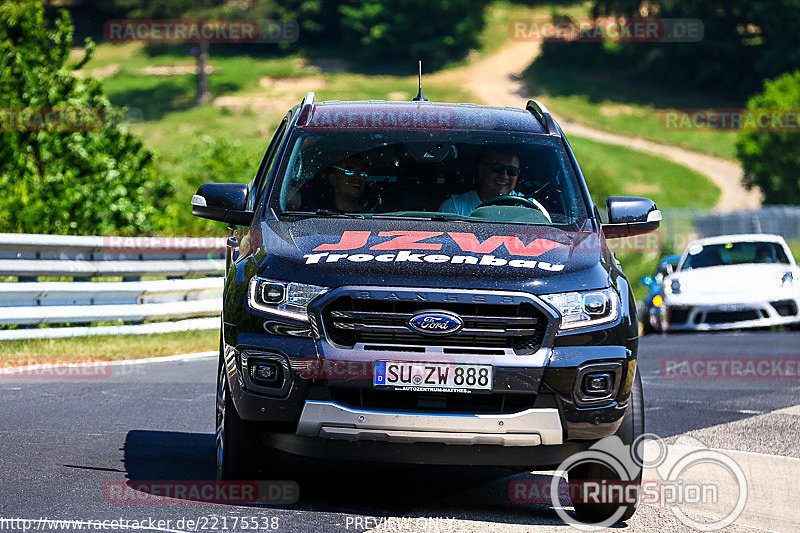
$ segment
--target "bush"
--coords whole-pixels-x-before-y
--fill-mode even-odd
[[[800,131],[744,131],[740,133],[736,148],[738,156],[745,170],[744,183],[748,188],[758,187],[763,191],[765,204],[800,204]],[[795,114],[800,107],[800,69],[764,83],[763,92],[752,97],[746,106],[751,110],[793,110]]]
[[[13,232],[88,234],[151,232],[159,228],[161,208],[172,194],[171,186],[156,176],[151,153],[114,118],[120,117],[120,110],[112,108],[99,83],[90,77],[77,77],[74,72],[86,64],[94,51],[94,44],[87,39],[85,53],[76,63],[69,60],[73,39],[73,28],[69,15],[64,11],[49,30],[41,3],[35,0],[20,2],[0,1],[0,117],[0,181],[0,231]],[[40,117],[52,110],[70,117],[75,113],[92,121],[91,127],[75,128],[57,120],[51,123],[21,125],[17,120],[24,108]]]
[[[179,184],[177,198],[166,207],[165,214],[167,221],[164,229],[171,233],[182,234],[226,234],[225,226],[221,223],[193,217],[189,205],[189,200],[200,185],[210,182],[229,182],[249,180],[255,175],[260,159],[249,151],[238,141],[227,135],[216,137],[204,135],[189,145],[174,173],[175,182]]]

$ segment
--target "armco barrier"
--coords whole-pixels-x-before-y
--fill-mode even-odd
[[[753,210],[724,213],[712,213],[705,216],[698,216],[696,223],[697,231],[701,237],[706,237],[735,234],[763,233],[780,235],[788,241],[800,240],[800,206],[792,206],[772,205]]]
[[[225,239],[221,238],[63,236],[28,234],[0,234],[0,277],[12,279],[0,282],[0,340],[61,337],[121,333],[129,334],[218,328],[221,308],[222,278],[225,260]],[[121,321],[132,325],[91,327],[76,327],[71,325]],[[98,277],[122,278],[122,281],[91,281]],[[69,327],[33,327],[40,324],[65,325]],[[142,281],[142,277],[167,278]],[[25,326],[11,329],[3,326]],[[59,281],[43,280],[54,277]]]

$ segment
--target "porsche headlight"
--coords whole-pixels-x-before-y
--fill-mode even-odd
[[[671,280],[668,284],[665,285],[664,289],[666,293],[671,294],[679,294],[684,291],[685,291],[686,287],[684,282],[676,278]]]
[[[619,309],[619,297],[613,289],[610,288],[598,291],[561,293],[545,295],[541,297],[554,307],[562,317],[560,329],[565,330],[592,326],[612,322],[618,317]]]
[[[317,297],[327,292],[330,288],[313,285],[254,277],[250,283],[248,293],[248,305],[255,310],[301,321],[308,322],[307,306]]]

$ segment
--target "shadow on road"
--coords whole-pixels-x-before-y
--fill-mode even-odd
[[[523,478],[549,482],[550,476],[521,473],[503,469],[483,467],[453,467],[344,462],[333,463],[286,455],[279,475],[273,478],[296,480],[300,489],[300,501],[294,505],[273,507],[298,510],[330,512],[379,517],[401,516],[414,517],[435,517],[517,524],[562,524],[551,505],[539,503],[516,503],[509,498],[509,483],[514,479]],[[124,466],[130,486],[138,487],[136,481],[186,481],[213,480],[215,476],[214,436],[209,434],[135,430],[128,433],[124,445]]]

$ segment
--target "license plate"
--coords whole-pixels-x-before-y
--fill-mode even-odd
[[[493,390],[493,369],[491,365],[440,363],[376,361],[374,368],[374,378],[373,382],[375,386],[418,391],[452,392],[487,391]]]

